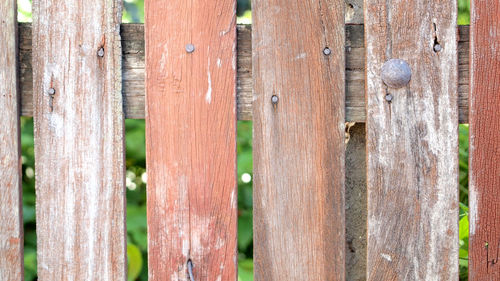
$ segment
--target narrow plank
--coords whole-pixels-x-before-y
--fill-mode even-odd
[[[390,0],[365,1],[366,82],[367,114],[367,185],[368,195],[367,280],[458,280],[458,124],[457,91],[458,79],[456,23],[457,12],[456,1],[438,0],[434,1],[414,0],[410,1]],[[386,61],[393,58],[405,60],[411,68],[411,80],[409,84],[398,89],[385,86],[381,78],[381,68]]]
[[[36,199],[38,280],[126,280],[126,256],[124,134],[124,122],[121,93],[121,51],[119,33],[121,14],[121,0],[99,0],[91,2],[83,0],[48,0],[33,2],[33,62],[36,182]]]
[[[500,1],[472,0],[471,5],[471,23],[470,70],[470,106],[469,187],[470,224],[469,255],[469,280],[474,281],[478,280],[493,281],[500,280],[500,143]]]
[[[293,0],[253,0],[252,4],[253,18],[253,57],[254,97],[253,101],[254,131],[254,246],[255,280],[345,280],[344,167],[345,146],[344,141],[344,81],[345,77],[344,36],[344,0]],[[332,54],[325,55],[324,51],[327,46]]]
[[[188,261],[192,260],[194,280],[207,280],[232,281],[237,279],[237,198],[236,165],[236,0],[206,1],[196,1],[173,0],[169,1],[146,1],[145,13],[146,79],[146,144],[148,175],[148,244],[149,280],[189,280],[187,268]]]
[[[0,115],[0,215],[0,280],[22,280],[24,276],[23,269],[23,235],[22,202],[21,156],[20,149],[19,98],[17,70],[17,9],[15,0],[8,0],[0,2],[0,45],[1,52],[0,57],[0,107],[2,111]]]
[[[143,119],[145,115],[144,90],[144,32],[142,24],[122,24],[123,66],[123,89],[124,107],[126,118]],[[366,117],[364,96],[365,82],[364,71],[365,67],[364,60],[364,34],[362,25],[346,25],[346,104],[345,108],[346,122],[365,122]],[[237,30],[238,34],[237,63],[237,111],[239,120],[252,120],[252,76],[251,53],[251,27],[247,25],[238,25]],[[29,24],[20,24],[20,60],[22,107],[22,116],[32,116],[32,83],[31,60],[31,30]],[[459,54],[459,65],[458,69],[459,85],[458,89],[459,101],[459,119],[461,123],[468,123],[469,62],[469,26],[458,26],[459,38],[458,44]]]

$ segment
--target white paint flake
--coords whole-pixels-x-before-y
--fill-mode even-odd
[[[209,104],[211,103],[212,93],[212,85],[210,69],[210,57],[208,60],[207,74],[208,78],[208,88],[205,97],[206,102]]]
[[[298,54],[295,58],[296,60],[301,59],[303,59],[307,57],[307,54],[305,53],[302,53]]]
[[[392,262],[392,257],[388,254],[381,253],[380,256],[386,260],[390,262]]]

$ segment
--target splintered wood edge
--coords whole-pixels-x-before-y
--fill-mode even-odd
[[[124,109],[126,118],[135,119],[143,119],[145,115],[144,60],[144,24],[121,24],[121,30],[123,61],[123,83]],[[347,24],[346,32],[346,122],[365,122],[366,117],[365,108],[365,80],[364,29],[362,24]],[[237,110],[238,120],[252,120],[252,74],[251,25],[238,25],[237,30],[238,41],[237,56]],[[31,50],[32,46],[31,31],[31,24],[21,23],[19,27],[19,53],[21,104],[21,115],[26,116],[33,116],[33,104],[32,99],[33,89],[31,61]],[[460,123],[468,123],[469,62],[469,26],[458,26],[458,32],[459,36],[458,53],[459,62],[458,67],[458,95],[459,119]]]

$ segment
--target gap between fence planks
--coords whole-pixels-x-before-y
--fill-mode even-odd
[[[121,0],[96,0],[91,3],[86,0],[47,1],[33,1],[33,79],[35,91],[34,96],[34,142],[35,150],[37,261],[38,280],[126,280],[127,262],[126,253],[124,121],[121,88],[121,49],[120,42]]]
[[[367,179],[368,201],[367,280],[458,280],[458,125],[457,90],[458,80],[456,24],[457,10],[456,1],[441,0],[431,1],[373,0],[365,2],[365,22],[367,101]],[[399,89],[387,88],[380,78],[382,65],[391,58],[406,60],[410,66],[412,74],[409,84]],[[393,95],[388,103],[386,95]]]
[[[144,119],[145,114],[144,98],[145,92],[144,81],[144,28],[142,24],[121,24],[123,60],[123,93],[125,114],[126,118]],[[346,104],[345,110],[346,121],[365,122],[365,95],[364,70],[365,66],[363,25],[346,25]],[[237,90],[237,111],[239,120],[252,120],[252,114],[251,25],[238,25],[237,70],[238,85]],[[33,112],[32,101],[31,39],[31,24],[23,23],[19,27],[20,69],[20,84],[22,105],[21,114],[25,116],[32,116]],[[461,123],[468,123],[469,63],[469,26],[459,26],[458,58],[459,62],[458,69],[459,119]]]
[[[0,106],[1,110],[0,119],[0,207],[0,280],[20,280],[24,279],[23,258],[23,230],[22,207],[22,187],[20,142],[19,105],[18,101],[20,96],[18,89],[17,64],[17,8],[15,0],[5,0],[0,2],[0,86]]]
[[[469,281],[495,281],[500,280],[500,1],[471,0],[471,18],[470,79],[471,83],[470,92],[470,115],[469,178],[469,219],[470,223],[469,256]]]
[[[237,279],[237,196],[236,161],[236,0],[199,1],[171,0],[167,1],[146,1],[145,13],[146,73],[146,143],[148,178],[147,198],[148,220],[148,260],[149,280],[188,280],[187,261],[192,260],[194,279],[198,281],[216,280],[221,281],[232,281]]]
[[[344,0],[313,1],[293,0],[253,0],[252,5],[253,28],[252,33],[254,95],[253,102],[254,208],[254,241],[255,281],[288,280],[345,280],[344,162],[345,156],[344,131],[345,127],[344,102],[345,57],[344,52],[345,37],[344,30]]]

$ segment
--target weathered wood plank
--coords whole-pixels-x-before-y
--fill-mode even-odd
[[[470,142],[469,151],[470,155],[469,178],[469,211],[470,228],[469,251],[469,280],[474,281],[478,280],[493,281],[500,280],[500,121],[500,1],[471,0],[471,16],[470,77],[471,84],[470,91]]]
[[[345,67],[344,46],[344,0],[253,0],[252,4],[253,20],[253,58],[254,96],[253,104],[254,128],[253,150],[254,156],[254,246],[255,280],[345,280],[344,169],[345,152],[344,135],[344,71]],[[327,47],[331,54],[324,54]]]
[[[85,0],[69,0],[63,1],[50,0],[33,2],[33,62],[35,142],[38,280],[126,280],[126,256],[124,134],[124,121],[121,91],[121,50],[119,34],[121,15],[121,0],[99,0],[90,2]]]
[[[24,279],[23,268],[23,234],[21,172],[20,134],[19,113],[20,109],[17,70],[17,9],[15,0],[5,0],[0,3],[0,48],[0,106],[1,110],[0,119],[0,207],[0,280],[20,280]]]
[[[367,179],[368,201],[368,231],[367,280],[458,280],[458,170],[457,45],[456,19],[457,15],[456,1],[437,0],[433,1],[415,0],[411,1],[389,0],[365,1],[366,82],[367,114]],[[412,74],[409,84],[398,89],[385,86],[381,79],[381,66],[391,58],[401,59],[409,63]]]
[[[144,32],[142,24],[123,24],[121,28],[123,51],[123,93],[125,112],[127,118],[143,119],[145,115],[144,94]],[[346,25],[346,102],[345,111],[347,121],[358,122],[365,122],[365,107],[364,92],[365,86],[364,67],[364,38],[362,25]],[[251,27],[247,25],[238,25],[237,74],[238,81],[237,96],[238,105],[237,110],[239,120],[252,120],[252,114]],[[31,60],[31,29],[29,24],[20,24],[20,60],[22,104],[22,114],[26,116],[32,116],[32,83]],[[468,123],[469,61],[469,26],[459,26],[459,41],[458,45],[459,55],[459,85],[458,89],[459,99],[459,119],[461,123]]]
[[[237,197],[236,164],[236,0],[206,1],[197,1],[172,0],[168,1],[147,1],[145,9],[146,75],[146,142],[148,177],[148,230],[149,280],[189,280],[187,268],[188,259],[192,261],[195,280],[206,280],[233,281],[237,279]],[[189,51],[190,43],[193,51]]]

